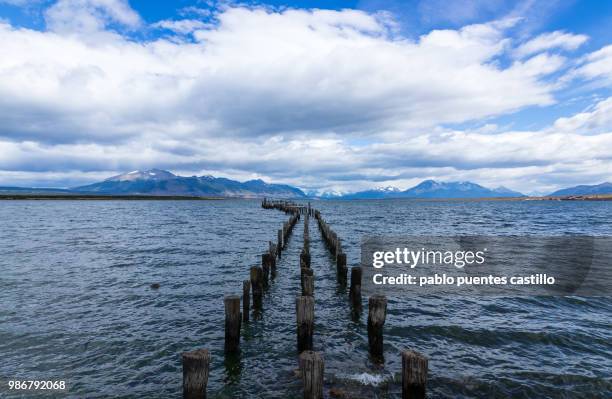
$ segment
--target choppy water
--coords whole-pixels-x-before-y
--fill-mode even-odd
[[[226,398],[235,397],[296,398],[301,396],[301,381],[294,376],[296,365],[294,299],[299,290],[298,254],[302,244],[302,222],[298,223],[278,267],[278,275],[265,296],[263,318],[251,321],[243,331],[239,359],[223,358],[223,294],[239,293],[250,266],[257,263],[286,216],[278,211],[260,209],[258,201],[5,201],[0,203],[0,368],[0,397],[34,397],[7,392],[6,379],[66,379],[70,391],[47,396],[76,398],[129,397],[169,398],[181,396],[181,352],[205,346],[213,352],[208,397]],[[610,397],[612,393],[612,300],[574,297],[500,298],[411,298],[390,300],[385,332],[385,367],[371,364],[367,354],[366,313],[358,319],[351,316],[346,291],[337,285],[334,267],[313,222],[311,226],[312,266],[315,272],[315,350],[324,352],[326,389],[341,389],[355,397],[399,398],[400,350],[410,347],[430,357],[429,397]],[[499,202],[329,201],[315,204],[342,239],[349,265],[358,265],[360,237],[373,234],[569,234],[612,235],[612,202]],[[149,289],[153,282],[162,284],[159,290]]]

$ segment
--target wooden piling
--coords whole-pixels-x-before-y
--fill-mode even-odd
[[[323,399],[324,366],[324,361],[322,355],[318,352],[314,352],[309,350],[301,353],[299,357],[299,363],[304,387],[303,396],[304,399]]]
[[[346,284],[347,278],[347,271],[348,273],[347,265],[347,261],[346,254],[344,253],[340,253],[337,257],[337,273],[338,279],[341,283]]]
[[[261,268],[257,266],[250,267],[250,277],[251,287],[253,299],[253,308],[260,309],[262,304],[263,286],[263,272]]]
[[[250,289],[251,285],[250,280],[244,280],[243,283],[243,297],[242,295],[243,303],[243,321],[247,322],[248,320],[249,322],[250,302]]]
[[[361,290],[362,270],[360,266],[356,266],[351,268],[351,277],[349,295],[353,306],[361,306]]]
[[[301,270],[300,278],[302,293],[304,289],[304,277],[307,276],[314,276],[313,270],[309,268],[306,268],[302,267]]]
[[[300,266],[303,267],[310,268],[311,264],[311,256],[309,252],[304,249],[303,249],[300,254]]]
[[[313,344],[314,314],[314,301],[313,297],[307,296],[300,296],[296,298],[296,310],[297,332],[297,344],[298,352],[300,353],[306,350],[312,350]]]
[[[401,352],[402,360],[402,399],[424,399],[426,396],[426,387],[428,368],[428,359],[419,353],[410,350],[406,350]]]
[[[206,399],[207,395],[206,390],[209,376],[210,354],[207,349],[199,349],[194,351],[182,353],[183,385],[183,399]]]
[[[271,267],[270,255],[268,253],[264,253],[263,255],[262,253],[262,268],[263,284],[265,288],[268,285]]]
[[[281,228],[277,233],[277,255],[280,259],[283,246],[283,231]]]
[[[370,353],[374,358],[383,359],[383,327],[386,319],[387,303],[387,298],[382,295],[375,295],[370,297],[368,302],[369,306],[368,317],[368,340]]]
[[[234,353],[239,351],[241,321],[240,302],[240,297],[236,295],[229,295],[224,297],[225,313],[225,353]]]
[[[305,296],[314,296],[314,276],[304,275],[302,278],[302,295]]]

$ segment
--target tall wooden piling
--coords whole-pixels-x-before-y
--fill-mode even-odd
[[[357,307],[361,306],[361,290],[362,270],[360,266],[356,266],[351,268],[351,277],[349,294],[351,302],[353,306]]]
[[[406,350],[401,352],[402,360],[402,399],[424,399],[426,396],[426,388],[428,368],[428,359],[416,351]]]
[[[382,295],[374,295],[369,298],[368,325],[368,340],[370,353],[374,358],[383,359],[383,327],[386,319],[387,303],[387,298]]]
[[[240,297],[236,295],[229,295],[224,298],[225,312],[225,353],[234,353],[239,351],[241,321],[240,302]]]
[[[194,351],[182,353],[183,385],[183,399],[206,399],[207,395],[206,390],[209,376],[210,354],[207,349],[199,349]]]
[[[243,283],[243,294],[242,298],[243,302],[243,321],[247,322],[248,320],[249,322],[250,304],[250,290],[251,284],[250,280],[244,280]]]
[[[304,267],[309,268],[311,265],[311,256],[309,252],[305,249],[303,249],[300,254],[300,267]]]
[[[303,396],[304,399],[323,399],[324,366],[324,361],[322,356],[319,352],[315,352],[308,350],[301,353],[299,357],[299,364],[304,387]]]
[[[263,285],[263,272],[261,268],[257,266],[250,267],[250,277],[251,287],[253,299],[253,308],[260,309],[262,305]]]
[[[297,345],[299,354],[305,350],[312,350],[313,346],[314,315],[314,299],[310,296],[300,296],[296,298],[296,310],[297,332]]]
[[[302,278],[302,295],[305,296],[314,296],[314,276],[304,275]]]

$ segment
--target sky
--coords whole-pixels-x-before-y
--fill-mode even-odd
[[[235,2],[231,1],[65,0],[0,0],[0,186],[69,187],[95,182],[123,172],[159,168],[181,175],[212,175],[244,180],[260,178],[270,182],[291,184],[310,192],[348,192],[390,186],[406,189],[428,178],[443,181],[472,181],[492,188],[502,186],[530,194],[545,194],[563,187],[612,181],[612,2],[591,0],[575,1],[432,0],[290,1]]]

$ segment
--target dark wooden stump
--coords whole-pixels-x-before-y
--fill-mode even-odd
[[[240,301],[240,297],[236,295],[229,295],[224,298],[225,312],[225,353],[234,353],[239,351],[241,322]]]
[[[376,359],[383,359],[383,327],[386,319],[387,303],[387,297],[380,295],[374,295],[369,298],[368,325],[368,339],[370,354]]]
[[[301,250],[303,251],[300,254],[300,267],[304,267],[308,268],[311,267],[311,256],[309,252],[305,250]]]
[[[250,289],[251,285],[250,280],[244,280],[243,283],[243,294],[242,298],[243,302],[243,321],[247,322],[248,320],[249,322],[250,306]]]
[[[428,367],[428,359],[424,356],[416,352],[409,350],[401,352],[402,360],[402,399],[423,399],[425,398]]]
[[[284,230],[280,229],[277,234],[277,255],[280,259],[283,246],[283,231]]]
[[[296,310],[297,332],[297,342],[298,352],[300,353],[306,350],[312,350],[313,344],[314,314],[314,301],[313,297],[307,296],[300,296],[296,298]]]
[[[360,266],[356,266],[351,268],[351,277],[349,294],[352,305],[356,307],[361,307],[361,290],[362,270]]]
[[[270,256],[268,253],[264,253],[263,255],[262,253],[262,271],[263,283],[264,287],[268,286],[271,267]]]
[[[199,349],[194,351],[182,353],[183,385],[183,399],[206,399],[207,395],[206,390],[209,376],[210,354],[207,349]]]
[[[340,253],[337,257],[337,271],[338,281],[342,283],[342,284],[346,284],[348,271],[346,254],[344,253]]]
[[[323,399],[324,361],[322,355],[319,353],[308,350],[301,353],[299,357],[299,365],[304,386],[303,397],[305,399]]]
[[[263,272],[261,268],[257,266],[250,267],[250,275],[251,287],[253,299],[253,307],[256,309],[260,309],[262,305],[263,285]]]

